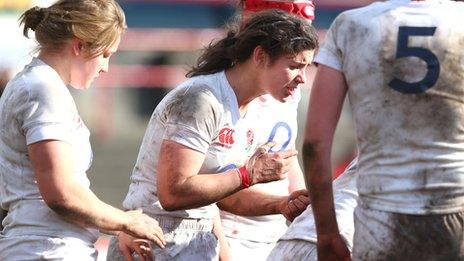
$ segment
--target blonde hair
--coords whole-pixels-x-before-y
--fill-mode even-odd
[[[70,40],[75,37],[85,42],[85,47],[90,55],[96,55],[102,52],[113,43],[114,43],[127,27],[124,13],[120,6],[113,0],[60,0],[47,8],[35,7],[31,8],[21,15],[20,19],[20,25],[24,25],[23,33],[25,37],[29,38],[28,33],[30,29],[35,32],[35,37],[39,45],[39,50],[45,49],[53,51],[59,50]]]

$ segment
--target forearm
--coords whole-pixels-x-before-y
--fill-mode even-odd
[[[290,170],[288,174],[289,185],[288,188],[289,193],[306,188],[305,186],[305,182],[303,173],[297,158],[296,157],[292,163]]]
[[[63,192],[63,197],[58,200],[54,200],[47,203],[50,208],[66,220],[83,227],[91,227],[108,232],[125,230],[125,226],[128,222],[128,217],[124,212],[105,203],[100,200],[89,190],[76,185],[69,187],[64,194]]]
[[[256,216],[276,214],[281,214],[280,206],[282,205],[282,202],[287,200],[287,196],[282,196],[272,195],[265,192],[255,188],[251,187],[240,191],[218,202],[218,205],[220,209],[227,211],[236,215],[247,216]]]
[[[219,212],[218,213],[214,219],[213,232],[217,238],[218,240],[220,249],[219,258],[222,261],[230,260],[231,259],[230,255],[230,248],[222,228]]]
[[[161,194],[159,198],[164,209],[169,211],[195,208],[205,206],[216,202],[240,190],[242,186],[240,177],[236,169],[232,169],[218,174],[200,174],[189,177],[182,181],[180,181],[168,188],[159,188],[166,192]]]
[[[305,142],[303,149],[306,174],[307,186],[310,192],[311,204],[313,211],[318,235],[338,233],[338,228],[336,220],[334,204],[333,200],[332,183],[330,161],[330,153],[327,152],[328,148],[319,143]],[[325,146],[330,146],[326,144]]]

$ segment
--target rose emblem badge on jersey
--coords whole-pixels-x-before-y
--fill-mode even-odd
[[[235,141],[234,140],[234,135],[235,131],[233,129],[225,127],[226,128],[221,129],[217,138],[216,143],[224,147],[231,148]]]

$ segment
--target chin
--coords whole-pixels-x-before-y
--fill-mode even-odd
[[[70,84],[69,84],[72,88],[80,90],[85,90],[89,88],[90,86],[90,84],[82,84],[72,83]]]

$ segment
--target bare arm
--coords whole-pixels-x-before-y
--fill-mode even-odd
[[[80,185],[73,171],[73,157],[70,145],[62,141],[50,140],[45,140],[29,145],[28,148],[29,154],[40,192],[46,204],[54,211],[69,222],[76,224],[83,227],[91,227],[107,231],[124,231],[135,236],[148,239],[162,245],[164,241],[161,230],[156,221],[143,214],[139,211],[124,212],[105,203],[100,200],[87,188]]]
[[[305,188],[305,184],[304,175],[301,168],[297,158],[295,157],[291,164],[290,169],[288,173],[289,185],[288,189],[289,193],[294,192],[292,191],[300,190]]]
[[[215,217],[213,223],[213,232],[217,238],[219,243],[220,250],[219,255],[219,260],[222,261],[226,261],[231,260],[231,254],[230,252],[231,250],[224,233],[223,230],[221,221],[219,211]]]
[[[282,196],[272,195],[261,189],[255,187],[251,187],[240,191],[218,202],[218,205],[221,209],[237,215],[246,216],[255,216],[275,214],[279,214],[282,212],[280,210],[287,201],[287,196]]]
[[[159,162],[157,171],[158,175],[157,189],[160,202],[164,209],[169,211],[194,208],[211,204],[220,200],[236,192],[242,188],[242,183],[239,175],[236,169],[229,170],[221,173],[203,175],[206,173],[198,174],[205,158],[204,154],[172,141],[164,140],[161,146],[160,153]],[[246,165],[252,185],[258,183],[267,182],[284,178],[289,167],[292,157],[296,157],[297,151],[287,151],[275,153],[267,153],[268,149],[260,147]]]
[[[336,219],[333,199],[331,167],[331,150],[333,138],[347,90],[347,85],[342,73],[326,66],[320,64],[311,92],[303,151],[304,166],[307,184],[310,189],[310,197],[315,219],[318,238],[318,258],[321,260],[334,260],[349,257],[349,252],[344,242],[340,237]]]

